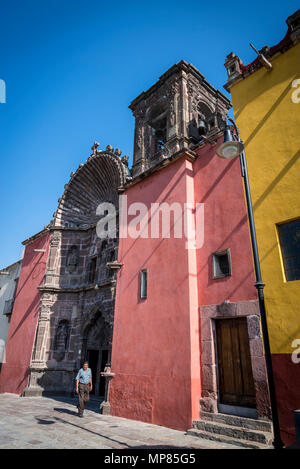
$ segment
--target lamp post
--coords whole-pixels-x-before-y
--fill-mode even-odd
[[[247,167],[244,146],[240,138],[238,129],[235,123],[232,119],[228,118],[235,128],[237,140],[234,140],[227,121],[224,133],[224,143],[219,146],[216,152],[219,157],[225,159],[233,159],[238,156],[240,157],[241,174],[244,180],[244,185],[247,207],[250,232],[256,280],[255,285],[257,290],[262,330],[265,354],[265,358],[268,380],[273,426],[274,438],[273,445],[275,449],[282,449],[284,446],[280,436],[280,431],[273,372],[269,339],[263,290],[265,285],[262,280],[255,228],[250,190]]]

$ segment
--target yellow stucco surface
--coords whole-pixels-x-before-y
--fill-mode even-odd
[[[235,118],[245,145],[246,154],[262,272],[262,278],[266,285],[264,290],[266,303],[271,349],[271,353],[293,353],[292,341],[300,338],[300,280],[292,281],[285,280],[276,225],[300,217],[300,101],[300,65],[300,43],[272,60],[273,69],[269,72],[263,67],[233,86],[231,90]]]

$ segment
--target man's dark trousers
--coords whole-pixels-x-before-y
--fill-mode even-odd
[[[78,404],[79,414],[81,414],[82,416],[85,406],[85,405],[89,400],[90,399],[89,394],[90,388],[90,384],[84,384],[79,382],[78,388],[79,400],[79,406]]]

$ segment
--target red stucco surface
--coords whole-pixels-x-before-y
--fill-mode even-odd
[[[120,239],[119,252],[119,261],[124,264],[118,276],[115,312],[112,358],[112,369],[116,376],[111,382],[110,399],[112,414],[159,424],[175,428],[187,428],[198,412],[199,405],[193,406],[194,402],[199,402],[201,388],[200,381],[200,361],[196,271],[185,245],[185,239],[174,239],[171,234],[171,239],[131,239]],[[192,164],[181,157],[180,160],[133,186],[126,191],[129,206],[132,202],[144,202],[149,209],[151,202],[186,202],[192,173]],[[144,268],[148,268],[148,299],[139,300],[139,271]]]
[[[274,373],[275,386],[281,433],[281,437],[285,445],[292,445],[296,443],[296,435],[293,410],[300,409],[300,399],[299,395],[300,383],[300,376],[299,371],[300,364],[292,363],[291,354],[272,354],[272,361]]]
[[[45,273],[50,237],[49,233],[45,233],[44,235],[27,245],[25,251],[20,274],[18,285],[6,346],[6,352],[7,362],[2,365],[0,376],[0,393],[8,392],[10,393],[21,394],[26,386],[28,377],[28,372],[35,335],[39,309],[40,299],[40,293],[37,287],[42,283]],[[46,253],[40,252],[34,252],[34,249],[45,249]]]
[[[223,140],[223,136],[216,146],[207,145],[198,151],[199,155],[193,166],[195,183],[195,200],[205,204],[204,235],[204,246],[197,251],[199,298],[200,305],[220,304],[227,300],[232,302],[243,301],[257,298],[256,290],[254,286],[255,279],[253,269],[251,246],[243,188],[243,181],[241,175],[239,159],[228,161],[219,158],[215,153],[216,148]],[[216,279],[212,279],[212,252],[230,248],[232,269],[232,276]]]
[[[185,250],[185,239],[175,239],[171,233],[171,239],[120,239],[119,252],[119,261],[124,264],[118,275],[112,357],[112,370],[116,375],[111,383],[110,400],[113,414],[181,429],[191,428],[192,420],[199,418],[199,402],[201,395],[201,365],[199,309],[201,305],[217,304],[226,301],[245,301],[256,298],[249,235],[241,176],[238,160],[231,162],[220,160],[214,153],[216,147],[207,146],[201,150],[194,164],[182,157],[174,163],[134,185],[126,191],[129,206],[132,202],[143,202],[149,207],[152,202],[184,203],[188,201],[204,203],[204,245],[198,250]],[[211,262],[211,252],[230,247],[232,259],[232,277],[212,281]],[[148,299],[139,300],[139,273],[141,269],[148,269]]]

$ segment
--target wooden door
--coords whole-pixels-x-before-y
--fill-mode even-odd
[[[247,323],[246,318],[235,318],[233,319],[216,320],[217,350],[218,361],[219,383],[220,403],[238,406],[249,407],[256,407],[255,392],[251,362]]]

